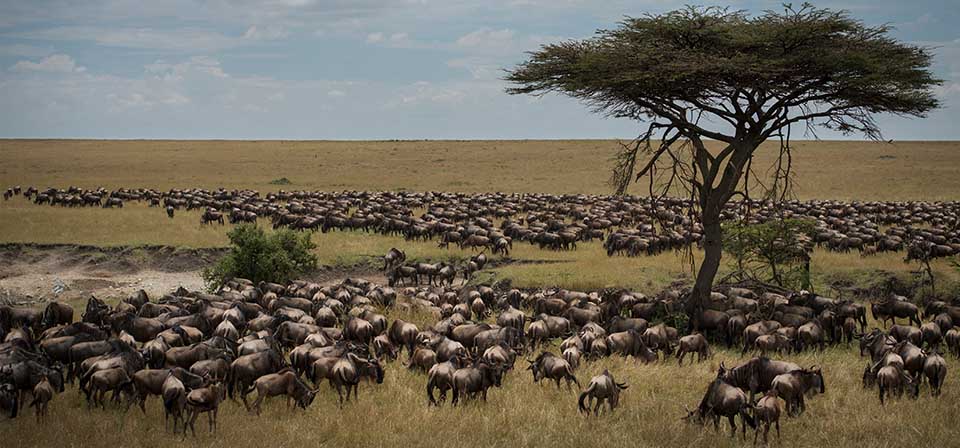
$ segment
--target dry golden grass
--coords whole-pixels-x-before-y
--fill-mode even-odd
[[[114,141],[92,140],[0,140],[0,151],[4,162],[0,167],[0,185],[34,185],[38,187],[76,185],[89,188],[148,187],[161,189],[199,187],[254,188],[263,191],[302,189],[338,190],[351,189],[381,190],[393,189],[483,192],[487,191],[608,194],[612,190],[605,184],[609,176],[609,159],[618,145],[613,141],[598,140],[502,141],[334,141]],[[797,141],[794,146],[794,166],[799,178],[797,193],[800,198],[884,200],[917,199],[960,199],[960,180],[954,170],[960,163],[960,142],[895,142],[891,144],[854,141]],[[762,175],[778,154],[772,141],[760,149],[753,169]],[[269,184],[271,180],[287,177],[293,184],[281,187]],[[643,195],[643,185],[636,185],[631,190]]]
[[[384,385],[361,385],[360,400],[337,410],[335,393],[325,384],[307,412],[287,410],[283,399],[268,400],[261,417],[246,415],[241,404],[226,401],[221,408],[218,435],[208,435],[204,417],[197,420],[198,437],[187,441],[206,446],[350,446],[392,447],[509,446],[603,447],[620,446],[743,446],[752,442],[752,432],[746,443],[730,439],[725,420],[719,432],[681,422],[682,405],[695,406],[722,360],[729,366],[744,360],[736,353],[721,350],[708,362],[679,368],[674,361],[648,366],[617,357],[586,363],[576,373],[584,387],[591,377],[608,368],[618,380],[630,385],[623,395],[620,409],[595,419],[576,413],[576,391],[556,390],[552,384],[534,385],[522,359],[506,378],[502,389],[491,389],[488,402],[468,403],[461,407],[427,408],[425,392],[426,375],[412,373],[395,362],[388,366]],[[805,447],[900,446],[949,446],[959,433],[953,423],[960,417],[960,408],[955,405],[960,396],[956,379],[949,376],[942,397],[932,399],[924,388],[920,400],[894,400],[881,407],[875,390],[863,390],[858,377],[866,362],[858,357],[855,347],[838,346],[821,353],[794,355],[789,358],[805,366],[816,364],[824,368],[827,393],[808,400],[808,410],[802,417],[782,419],[783,437],[777,445]],[[125,414],[117,408],[87,410],[80,394],[72,387],[54,399],[48,420],[38,425],[30,413],[13,422],[0,422],[0,439],[10,446],[167,446],[178,443],[180,436],[164,432],[162,406],[157,398],[149,399],[147,419],[137,409]],[[951,357],[948,368],[954,373],[960,365]]]
[[[269,181],[286,176],[294,183],[284,189],[386,189],[576,193],[607,193],[608,158],[615,145],[612,141],[436,142],[304,142],[28,141],[0,140],[0,185],[142,187],[217,187],[277,190]],[[738,354],[720,350],[711,361],[681,369],[673,362],[647,366],[614,357],[587,364],[577,372],[582,383],[605,368],[630,384],[618,411],[600,418],[586,418],[576,412],[576,393],[533,384],[523,362],[508,376],[502,389],[492,389],[488,403],[470,403],[460,408],[427,409],[424,387],[427,378],[392,363],[382,387],[363,386],[360,400],[338,411],[334,395],[326,385],[307,412],[286,410],[281,399],[269,401],[261,418],[246,415],[239,404],[224,403],[220,417],[220,434],[207,435],[203,417],[198,422],[199,438],[190,442],[210,446],[428,446],[720,446],[745,445],[728,438],[725,425],[720,432],[681,423],[681,405],[694,406],[721,360],[731,365],[740,361]],[[926,388],[920,400],[895,401],[881,409],[874,391],[864,391],[858,382],[865,361],[851,348],[842,346],[790,358],[804,365],[821,364],[826,376],[827,394],[811,400],[804,417],[784,420],[782,446],[950,446],[957,440],[960,392],[951,373],[940,399],[929,398]],[[960,199],[960,180],[955,171],[960,162],[960,143],[797,142],[795,157],[800,198],[870,199]],[[155,244],[196,247],[223,246],[226,242],[223,227],[200,227],[198,212],[179,212],[171,222],[161,211],[134,204],[119,210],[36,207],[20,199],[0,204],[0,241],[118,245]],[[572,252],[547,252],[519,243],[511,256],[523,262],[496,267],[495,274],[520,286],[560,285],[581,290],[621,285],[650,293],[690,273],[679,256],[671,253],[641,258],[607,257],[596,242]],[[161,406],[155,398],[149,403],[148,418],[114,409],[88,411],[74,388],[54,400],[48,420],[39,425],[28,415],[13,422],[0,422],[0,439],[8,446],[170,446],[181,439],[163,431]],[[385,253],[390,246],[403,247],[412,258],[464,257],[470,252],[438,249],[433,242],[415,243],[378,235],[335,232],[315,235],[322,263],[348,265]],[[866,276],[877,270],[903,273],[915,269],[895,253],[868,258],[817,251],[811,264],[819,287],[827,274]],[[956,281],[959,275],[944,262],[934,264],[939,277]],[[755,166],[770,164],[773,146],[762,151]],[[403,316],[426,324],[426,315]],[[960,365],[950,357],[950,371],[957,372]]]

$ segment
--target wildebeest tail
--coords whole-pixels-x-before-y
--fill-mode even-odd
[[[426,391],[428,399],[428,405],[430,404],[434,405],[438,405],[433,395],[433,391],[435,384],[435,376],[431,374],[429,377],[428,382],[426,387]]]
[[[587,413],[588,411],[587,407],[584,404],[586,398],[595,390],[596,386],[594,383],[591,383],[586,390],[583,391],[579,396],[578,403],[578,407],[579,411]]]
[[[573,372],[572,366],[568,364],[566,367],[566,375],[573,380],[573,382],[578,386],[576,387],[580,388],[580,384],[577,379]]]

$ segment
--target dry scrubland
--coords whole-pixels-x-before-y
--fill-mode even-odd
[[[573,193],[606,193],[607,160],[615,144],[608,141],[488,142],[208,142],[0,141],[0,185],[137,187],[217,187],[277,190],[269,181],[286,176],[293,183],[284,189],[388,189]],[[203,416],[198,421],[198,444],[213,446],[713,446],[743,445],[730,440],[725,426],[718,432],[681,423],[682,405],[695,406],[721,360],[732,366],[741,360],[738,353],[719,351],[709,362],[679,369],[674,362],[646,366],[616,357],[585,364],[576,374],[583,384],[606,367],[630,385],[617,412],[594,419],[576,414],[575,392],[556,391],[552,385],[534,386],[524,361],[505,379],[504,388],[491,390],[488,404],[469,403],[461,408],[427,409],[424,374],[412,374],[396,363],[390,364],[382,387],[362,386],[360,401],[337,410],[335,396],[326,385],[307,412],[286,410],[282,398],[269,401],[260,419],[245,415],[240,405],[226,402],[221,409],[219,435],[207,435]],[[862,390],[859,377],[866,361],[858,356],[856,348],[843,346],[788,357],[805,366],[817,364],[824,368],[827,393],[810,401],[805,416],[783,420],[783,446],[950,446],[957,438],[960,363],[951,357],[943,396],[933,400],[925,387],[920,400],[893,401],[881,409],[875,390]],[[960,143],[926,143],[798,142],[795,158],[800,198],[869,199],[960,199]],[[226,242],[221,226],[201,228],[197,212],[179,212],[171,223],[160,210],[134,204],[119,210],[37,207],[18,199],[0,204],[0,241],[113,245],[158,244],[195,247],[221,246]],[[635,258],[607,257],[596,242],[572,252],[548,252],[519,243],[511,255],[515,262],[497,268],[494,274],[522,286],[559,285],[577,289],[621,285],[651,292],[690,274],[677,254]],[[136,410],[126,414],[115,409],[87,411],[75,388],[53,401],[49,420],[40,426],[30,417],[0,423],[0,438],[6,446],[169,446],[180,438],[163,432],[161,403],[152,397],[146,419]],[[412,258],[462,257],[467,253],[377,235],[336,232],[315,236],[323,264],[352,265],[383,253],[391,246],[404,247]],[[819,287],[835,276],[869,280],[878,270],[905,273],[911,269],[897,253],[868,258],[817,251],[812,264]],[[956,281],[959,275],[943,261],[935,266],[940,277]],[[756,168],[772,161],[773,147],[762,152]]]

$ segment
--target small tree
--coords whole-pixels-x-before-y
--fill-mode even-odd
[[[753,224],[731,221],[723,225],[723,249],[732,255],[735,273],[745,278],[772,282],[781,287],[810,289],[808,244],[815,227],[811,221],[794,219],[775,219],[763,223]]]
[[[208,289],[215,290],[222,286],[225,281],[237,277],[245,278],[255,282],[268,281],[285,283],[306,272],[316,269],[318,261],[316,256],[312,252],[316,247],[311,239],[312,233],[299,233],[285,228],[268,234],[263,229],[251,224],[243,224],[237,226],[227,234],[232,246],[230,252],[212,267],[204,269],[202,276]]]
[[[894,40],[887,25],[867,26],[842,11],[815,8],[805,3],[799,10],[787,5],[782,12],[768,11],[753,18],[743,11],[692,7],[658,15],[626,18],[617,29],[598,31],[594,38],[549,44],[530,54],[530,59],[507,73],[506,80],[513,84],[507,93],[543,95],[553,91],[579,99],[599,114],[647,122],[644,132],[618,154],[611,181],[619,194],[625,193],[629,183],[649,175],[651,197],[656,183],[664,195],[681,184],[698,210],[704,236],[704,255],[689,304],[694,309],[706,305],[722,257],[721,211],[735,195],[748,196],[750,165],[756,150],[766,139],[777,138],[781,143],[777,167],[768,191],[781,200],[790,186],[790,135],[794,126],[811,131],[819,127],[878,140],[882,137],[874,116],[883,113],[921,117],[939,105],[932,89],[941,83],[930,71],[931,55],[927,49]],[[706,140],[718,141],[718,148],[708,150]]]

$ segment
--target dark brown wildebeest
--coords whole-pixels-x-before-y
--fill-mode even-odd
[[[407,367],[412,370],[420,370],[425,372],[437,363],[437,355],[433,350],[426,347],[417,347],[413,353],[409,357]]]
[[[754,444],[756,444],[761,425],[763,426],[764,434],[764,443],[768,444],[768,435],[771,424],[774,424],[776,428],[778,441],[780,438],[780,426],[779,421],[781,410],[776,390],[771,389],[758,401],[754,408],[754,413],[757,425],[755,431],[755,437]]]
[[[532,371],[534,382],[539,384],[542,379],[550,379],[555,381],[557,389],[559,389],[561,379],[565,380],[569,391],[571,388],[571,382],[580,387],[579,383],[573,372],[573,367],[563,358],[557,356],[550,352],[543,352],[534,361],[528,360],[530,365],[527,369]]]
[[[128,398],[128,403],[133,401],[135,393],[133,381],[128,375],[125,369],[121,368],[112,368],[114,369],[101,370],[94,373],[90,379],[90,384],[87,394],[88,407],[99,404],[105,410],[104,396],[108,391],[113,392],[114,397],[118,397],[121,393],[125,393]]]
[[[173,432],[177,433],[177,421],[185,422],[183,413],[184,413],[186,402],[186,387],[172,372],[168,372],[161,389],[161,396],[163,400],[165,415],[165,430],[171,415],[173,419]]]
[[[41,422],[48,412],[49,403],[53,398],[56,392],[48,377],[44,375],[32,390],[33,399],[29,407],[35,407],[35,413],[37,422]]]
[[[219,405],[225,398],[226,392],[225,388],[219,381],[207,387],[191,390],[186,398],[186,404],[189,411],[189,416],[186,423],[190,428],[192,434],[196,436],[194,424],[200,413],[207,413],[209,430],[212,434],[216,431],[217,423],[217,416]]]
[[[44,309],[42,321],[45,327],[47,328],[59,325],[67,325],[73,322],[74,310],[70,305],[57,301],[53,301]]]
[[[697,354],[697,362],[701,362],[709,356],[709,345],[706,339],[702,334],[697,333],[689,335],[680,338],[677,352],[678,364],[682,366],[682,361],[687,353],[693,354]]]
[[[387,254],[383,256],[383,269],[384,271],[400,264],[407,260],[407,254],[401,250],[394,247],[391,247]]]
[[[755,394],[765,392],[770,389],[773,379],[780,374],[802,369],[796,363],[772,360],[762,357],[755,357],[733,368],[726,368],[722,361],[718,371],[718,378],[729,384],[749,392],[749,398],[752,403]]]
[[[135,400],[144,414],[146,413],[145,404],[147,398],[151,395],[162,396],[163,389],[163,385],[168,375],[172,373],[176,377],[188,388],[197,388],[202,386],[203,378],[192,374],[184,369],[178,367],[171,369],[146,369],[138,371],[132,375],[136,396]],[[128,403],[128,408],[131,403]]]
[[[412,356],[417,342],[417,337],[420,331],[416,325],[396,318],[389,328],[387,334],[391,342],[398,347],[406,347],[408,351],[408,355]]]
[[[231,363],[231,368],[228,385],[228,393],[232,399],[235,392],[239,392],[242,400],[246,406],[246,391],[259,377],[280,371],[286,364],[286,362],[281,354],[274,350],[269,350],[239,357]]]
[[[764,320],[748,325],[743,331],[743,335],[742,340],[743,344],[742,354],[746,354],[754,345],[756,339],[760,336],[770,334],[779,329],[782,325],[779,322],[771,320]]]
[[[919,394],[919,381],[915,381],[901,367],[894,365],[890,365],[881,368],[876,376],[880,401],[883,406],[885,404],[884,397],[895,392],[898,396],[902,396],[905,388],[910,387],[910,397],[917,398]]]
[[[201,225],[211,224],[209,223],[217,222],[221,225],[225,225],[224,221],[223,214],[214,210],[208,208],[201,216]]]
[[[712,417],[715,428],[719,430],[719,422],[721,417],[727,417],[731,428],[731,437],[735,437],[736,429],[735,417],[739,415],[741,419],[743,438],[746,438],[746,427],[756,428],[756,423],[748,411],[751,407],[747,397],[743,390],[728,383],[718,376],[708,387],[697,409],[692,411],[686,408],[687,416],[683,419],[703,425],[707,417]]]
[[[896,324],[891,326],[887,333],[899,342],[904,341],[909,341],[915,345],[920,346],[922,343],[922,333],[919,328],[907,325]]]
[[[457,369],[453,374],[452,400],[451,404],[455,407],[462,398],[476,398],[479,394],[484,401],[486,401],[487,391],[490,387],[500,387],[501,383],[503,370],[498,367],[489,365],[482,361],[480,361],[471,366]]]
[[[922,345],[915,342],[916,345],[920,346],[924,346],[928,349],[936,349],[944,338],[940,326],[934,322],[929,322],[924,324],[920,327],[921,339]]]
[[[658,357],[646,344],[640,333],[633,329],[625,331],[611,334],[605,340],[609,353],[617,353],[623,356],[629,355],[641,360],[645,363],[649,363],[657,361]],[[597,340],[591,345],[596,345]]]
[[[379,360],[374,358],[368,359],[363,359],[353,353],[349,353],[344,357],[339,359],[333,366],[330,382],[336,388],[339,398],[339,406],[342,407],[344,399],[343,391],[344,385],[346,388],[346,397],[348,402],[351,390],[353,390],[354,400],[358,400],[358,388],[359,382],[362,377],[369,377],[375,380],[377,384],[382,384],[384,376],[384,372]]]
[[[401,265],[393,268],[388,274],[388,285],[392,287],[398,284],[402,284],[406,285],[408,278],[414,285],[418,285],[420,281],[417,269],[415,266]]]
[[[609,371],[605,369],[601,375],[592,377],[587,388],[579,395],[578,402],[578,411],[589,414],[592,405],[594,415],[598,415],[604,401],[606,401],[611,413],[619,404],[620,392],[630,387],[624,383],[617,383]],[[594,398],[597,400],[595,406],[593,403]]]
[[[947,346],[949,351],[954,354],[955,357],[960,358],[960,328],[956,327],[953,327],[945,333],[944,340]]]
[[[428,376],[428,380],[426,388],[428,400],[428,405],[440,406],[438,402],[434,397],[433,392],[434,388],[439,389],[439,398],[441,402],[446,400],[447,395],[447,391],[453,388],[453,380],[455,371],[459,368],[460,364],[456,358],[446,362],[435,364],[429,369]]]
[[[248,389],[244,391],[244,397],[255,390],[257,391],[257,397],[253,404],[247,407],[248,412],[253,408],[258,417],[261,412],[261,403],[266,398],[285,394],[288,398],[288,404],[291,397],[294,401],[296,406],[305,409],[312,403],[317,391],[309,389],[300,379],[292,369],[286,368],[277,373],[273,373],[261,376]]]
[[[168,205],[165,210],[166,210],[167,217],[172,219],[174,216],[174,207],[170,205]]]
[[[910,324],[923,325],[919,318],[919,310],[917,306],[901,298],[895,297],[879,302],[875,302],[871,304],[871,310],[875,319],[880,321],[885,324],[887,320],[895,324],[897,318],[904,318],[908,319]]]
[[[772,380],[771,389],[776,391],[778,396],[784,399],[788,415],[798,416],[805,411],[805,405],[804,396],[810,393],[825,393],[825,386],[823,378],[822,371],[818,368],[811,367],[810,369],[802,370],[795,370],[779,375]]]
[[[935,352],[926,356],[923,368],[924,373],[931,387],[931,395],[936,396],[940,395],[943,383],[947,374],[947,365],[943,357]]]

